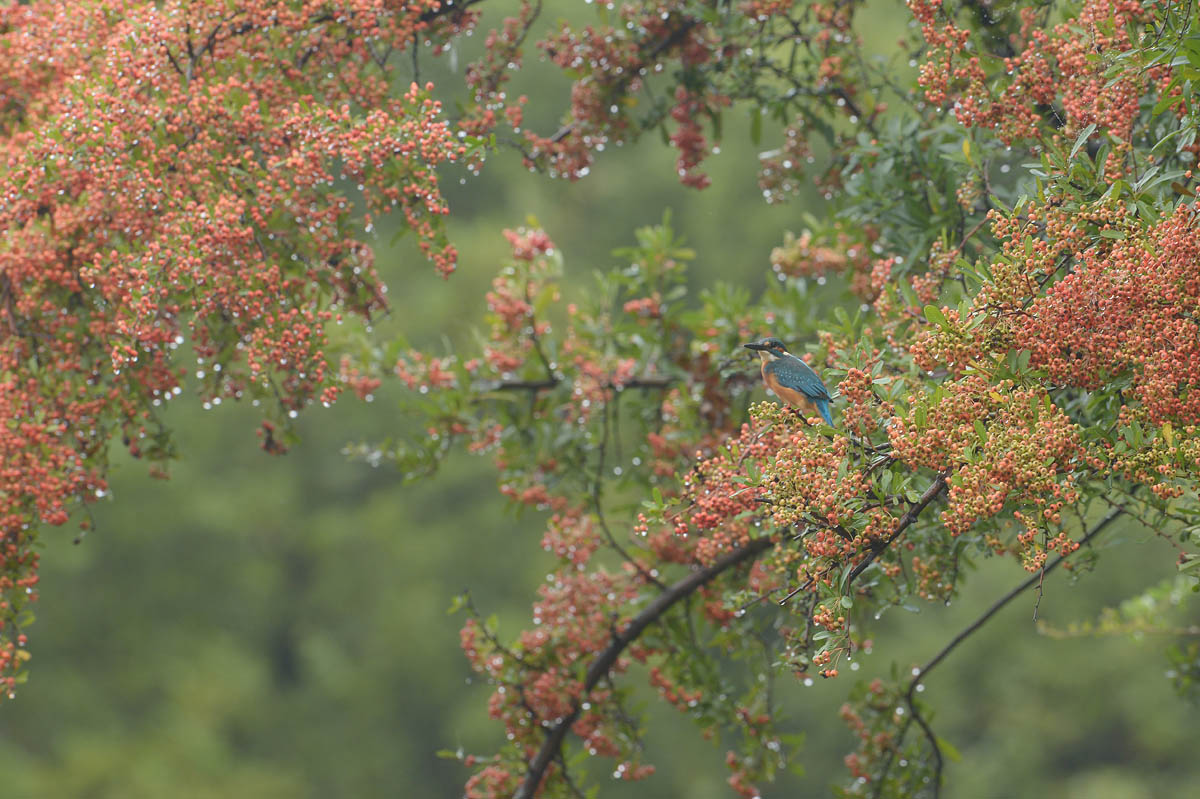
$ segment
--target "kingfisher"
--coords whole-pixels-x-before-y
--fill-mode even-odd
[[[830,394],[821,379],[809,365],[799,358],[789,353],[782,341],[774,337],[768,337],[755,342],[744,344],[745,348],[757,351],[761,359],[761,372],[765,385],[787,404],[800,410],[806,417],[818,414],[828,425],[833,426],[830,410]]]

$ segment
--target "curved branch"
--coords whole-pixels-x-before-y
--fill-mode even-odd
[[[998,600],[983,614],[970,625],[959,633],[927,663],[919,669],[909,690],[910,695],[915,691],[915,687],[923,681],[928,672],[941,663],[950,652],[988,621],[1000,610],[1020,594],[1042,579],[1042,572],[1031,576]],[[1088,542],[1101,532],[1113,521],[1124,512],[1124,508],[1113,509],[1092,528],[1078,543],[1083,544]],[[1059,556],[1045,567],[1044,572],[1048,574],[1061,565],[1068,556]]]
[[[851,570],[846,579],[847,587],[859,575],[908,528],[914,523],[923,511],[947,486],[947,478],[945,473],[939,473],[933,482],[919,498],[908,509],[901,517],[895,529],[887,538],[873,545],[864,559]]]
[[[524,780],[514,795],[514,799],[532,799],[543,780],[550,765],[558,755],[567,734],[579,715],[582,703],[595,686],[607,676],[621,654],[631,644],[653,623],[663,616],[672,606],[724,572],[750,559],[773,546],[776,542],[767,536],[753,541],[704,568],[691,573],[665,590],[627,625],[597,657],[588,668],[579,699],[575,703],[572,711],[550,728],[543,744],[530,764]]]
[[[923,495],[914,502],[900,519],[896,528],[888,538],[872,545],[871,550],[852,570],[846,578],[847,587],[860,574],[910,526],[916,521],[920,514],[947,485],[945,474],[940,473]],[[810,578],[797,588],[791,590],[778,604],[782,606],[798,594],[804,592],[833,568],[834,563],[819,574]],[[756,599],[742,608],[744,610],[767,597],[769,593]],[[805,533],[811,529],[806,527]]]
[[[962,630],[924,665],[916,670],[905,694],[905,699],[910,711],[911,717],[922,729],[933,750],[936,764],[934,777],[933,792],[935,799],[939,797],[944,763],[941,748],[932,730],[915,705],[915,695],[918,688],[925,680],[929,672],[938,665],[967,638],[978,630],[1003,608],[1018,596],[1036,584],[1040,584],[1046,574],[1054,570],[1066,560],[1068,556],[1059,556],[1036,574],[1032,575],[999,599],[972,623]],[[1090,530],[1078,543],[1088,543],[1126,510],[1122,507],[1115,507]],[[883,779],[892,764],[890,756],[878,783],[882,785]],[[892,751],[893,757],[899,746],[903,733]]]

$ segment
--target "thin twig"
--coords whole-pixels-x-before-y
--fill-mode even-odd
[[[1037,595],[1033,611],[1033,621],[1037,622],[1037,617],[1044,591],[1044,581],[1046,573],[1046,565],[1044,560],[1039,571],[1037,583]],[[1043,535],[1043,546],[1046,546],[1045,542],[1049,535],[1044,530]]]
[[[603,507],[602,489],[608,443],[611,437],[610,424],[610,403],[606,400],[603,405],[603,419],[601,443],[597,449],[597,463],[594,478],[591,482],[591,498],[598,523],[610,546],[624,561],[632,567],[647,581],[662,589],[667,588],[655,575],[629,553],[618,541],[608,525]]]
[[[1051,562],[1038,574],[1032,575],[995,602],[990,608],[960,632],[928,662],[916,670],[905,694],[905,699],[913,718],[922,729],[934,752],[936,765],[933,789],[935,799],[939,796],[944,762],[940,746],[932,730],[921,716],[915,705],[915,694],[930,672],[967,638],[977,631],[1002,609],[1019,595],[1044,579],[1045,574],[1051,572],[1069,557],[1063,554]],[[1114,508],[1089,531],[1078,543],[1087,543],[1104,530],[1113,521],[1124,512],[1124,508]],[[890,767],[892,756],[899,750],[903,735],[897,741],[880,777],[880,784]]]
[[[915,676],[911,690],[915,690],[915,686],[923,681],[927,673],[943,661],[949,653],[990,619],[997,612],[1040,579],[1040,575],[1032,575],[996,602],[974,622],[957,635],[925,665],[919,669]],[[1124,509],[1114,508],[1077,543],[1084,544],[1089,542],[1119,516],[1124,513]],[[1046,566],[1046,573],[1053,572],[1067,557],[1060,556]]]
[[[696,18],[686,18],[678,27],[670,33],[657,39],[656,43],[641,60],[642,65],[650,65],[666,51],[681,43],[690,31],[702,22]],[[575,132],[578,121],[573,120],[561,126],[549,139],[549,142],[557,144],[564,140]],[[631,69],[626,73],[629,77],[621,80],[613,87],[609,87],[609,91],[615,92],[622,91],[633,81],[637,74],[637,69]]]

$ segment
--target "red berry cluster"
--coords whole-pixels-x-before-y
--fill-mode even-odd
[[[781,275],[823,278],[830,272],[848,272],[852,290],[864,299],[873,300],[878,293],[875,271],[880,268],[871,248],[875,238],[875,232],[869,228],[853,237],[845,232],[839,232],[834,240],[823,243],[815,240],[812,234],[806,231],[799,236],[787,232],[782,245],[771,250],[770,260],[773,271]]]
[[[1140,401],[1154,424],[1167,420],[1188,424],[1200,423],[1200,329],[1193,311],[1200,308],[1200,206],[1194,203],[1180,208],[1148,230],[1131,229],[1123,239],[1087,248],[1077,254],[1078,266],[1031,304],[1027,321],[1016,333],[1016,344],[1033,352],[1032,364],[1047,370],[1052,379],[1087,388],[1096,388],[1123,373],[1133,375],[1133,396]]]
[[[34,597],[33,531],[38,524],[63,524],[71,506],[103,496],[108,437],[117,430],[132,454],[162,463],[172,449],[157,419],[158,408],[181,393],[186,373],[193,372],[207,408],[226,399],[251,398],[282,425],[312,402],[332,403],[344,385],[328,348],[325,329],[348,314],[368,317],[387,305],[366,239],[379,215],[399,210],[426,255],[443,274],[452,271],[457,256],[441,228],[446,211],[436,169],[467,154],[425,86],[396,91],[374,48],[405,48],[436,19],[437,0],[419,0],[399,12],[385,0],[345,0],[325,3],[209,2],[129,3],[105,0],[83,4],[41,0],[0,9],[0,113],[5,170],[0,185],[0,223],[7,237],[0,263],[0,437],[0,540],[5,548],[0,569],[0,680],[8,680],[21,655],[13,647],[24,604]],[[266,450],[283,451],[272,425],[261,430]],[[344,374],[358,392],[369,392],[372,378]],[[181,348],[190,342],[195,368],[180,363]]]
[[[1041,388],[1020,388],[1005,380],[992,383],[980,375],[972,375],[946,385],[933,395],[913,396],[909,414],[893,418],[888,430],[895,457],[908,464],[951,474],[949,504],[941,517],[952,534],[959,535],[977,521],[995,516],[1008,504],[1045,510],[1075,500],[1075,473],[1084,455],[1078,428]]]
[[[1119,151],[1128,151],[1133,124],[1140,111],[1140,100],[1170,72],[1161,65],[1146,70],[1131,64],[1114,77],[1106,71],[1113,55],[1129,50],[1133,44],[1129,34],[1152,13],[1140,0],[1087,0],[1074,18],[1046,30],[1039,27],[1039,12],[1033,7],[1021,8],[1022,29],[1014,44],[1017,53],[1002,60],[1003,71],[989,75],[981,58],[966,48],[970,32],[958,26],[943,12],[941,0],[909,0],[909,5],[931,50],[922,65],[920,81],[930,101],[940,106],[952,103],[957,118],[965,125],[994,129],[1004,143],[1039,140],[1047,125],[1044,108],[1061,108],[1061,136],[1072,138],[1091,123],[1118,143]],[[1109,60],[1098,60],[1094,55],[1103,53]]]

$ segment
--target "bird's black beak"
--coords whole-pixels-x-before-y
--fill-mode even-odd
[[[763,351],[767,349],[765,345],[755,342],[743,344],[743,346],[748,349],[758,351]]]

